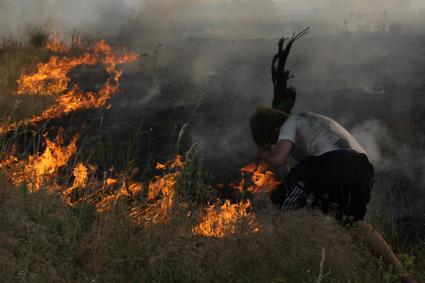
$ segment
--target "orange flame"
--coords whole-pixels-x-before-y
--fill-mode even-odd
[[[270,193],[274,189],[278,187],[282,183],[276,179],[275,174],[267,169],[267,165],[263,163],[259,164],[252,163],[240,169],[241,173],[246,173],[251,174],[251,180],[253,184],[247,187],[247,191],[255,194],[258,193]],[[240,188],[240,183],[239,186]]]
[[[70,51],[70,47],[59,39],[58,37],[54,37],[50,39],[49,40],[46,45],[46,48],[53,52],[61,53],[65,53]]]
[[[243,219],[248,220],[248,223],[254,232],[259,231],[254,222],[256,216],[252,213],[248,213],[248,209],[252,206],[249,200],[235,204],[231,204],[229,200],[226,200],[221,206],[215,205],[211,205],[206,209],[206,213],[200,224],[193,228],[192,231],[195,234],[211,237],[215,237],[222,238],[230,234],[233,234],[237,232],[238,225]]]
[[[102,181],[100,181],[90,175],[97,170],[96,166],[90,165],[88,167],[82,163],[78,163],[74,168],[73,172],[74,180],[72,186],[63,191],[62,194],[67,204],[72,206],[78,203],[85,202],[93,204],[99,212],[109,211],[115,206],[118,201],[124,197],[135,197],[143,188],[143,184],[137,183],[135,182],[128,184],[124,180],[111,178],[107,178]]]
[[[110,210],[120,201],[127,200],[132,204],[129,216],[140,224],[147,225],[165,223],[170,221],[176,201],[176,185],[185,165],[183,158],[179,156],[169,162],[156,164],[156,169],[162,171],[161,175],[156,177],[146,185],[128,180],[126,176],[111,176],[105,173],[104,178],[99,180],[94,173],[98,170],[95,166],[78,163],[72,168],[73,180],[72,185],[58,182],[59,170],[67,165],[69,160],[77,151],[77,134],[65,147],[62,129],[54,141],[46,140],[46,148],[43,153],[30,156],[23,161],[14,155],[0,163],[0,169],[6,169],[14,185],[26,184],[30,191],[37,191],[45,187],[49,192],[59,192],[69,206],[82,202],[92,203],[100,213]],[[37,123],[53,118],[61,117],[68,113],[81,109],[105,107],[108,100],[119,91],[119,82],[122,72],[116,65],[136,61],[139,55],[132,53],[116,52],[102,40],[97,42],[92,46],[85,45],[78,39],[72,47],[54,38],[45,46],[54,54],[47,63],[39,63],[36,73],[23,75],[18,80],[17,95],[41,95],[50,96],[55,99],[55,103],[37,116],[0,128],[0,134],[23,125]],[[227,200],[207,207],[199,224],[192,228],[193,234],[222,238],[237,232],[241,223],[247,223],[253,232],[261,231],[255,221],[255,217],[250,200],[244,200],[234,204]],[[254,194],[264,192],[269,192],[280,184],[264,164],[258,166],[250,164],[241,169],[242,179],[237,183],[232,185],[240,191],[247,191]],[[70,72],[78,66],[103,64],[109,77],[97,91],[84,91],[71,80]]]
[[[249,210],[251,207],[251,202],[248,200],[233,204],[232,204],[227,200],[221,205],[211,205],[207,208],[204,216],[202,219],[200,224],[192,229],[192,233],[209,237],[215,237],[222,238],[237,231],[238,224],[243,220],[247,220],[250,228],[254,232],[260,232],[260,227],[255,222],[255,213]],[[230,184],[232,187],[242,193],[246,190],[250,193],[254,194],[263,193],[268,193],[281,184],[276,179],[272,171],[267,170],[266,164],[259,164],[252,163],[240,169],[241,173],[241,179],[239,182]],[[247,182],[245,174],[250,175],[250,180]],[[223,187],[223,185],[219,185],[218,187]]]
[[[146,188],[146,199],[140,198],[140,194],[144,188],[143,184],[136,182],[128,182],[124,179],[107,178],[100,182],[89,178],[90,174],[96,170],[92,165],[90,169],[81,163],[77,164],[73,171],[74,179],[73,185],[62,192],[67,202],[71,206],[84,201],[93,204],[99,212],[103,212],[111,210],[117,203],[124,198],[128,198],[131,202],[131,211],[128,215],[138,223],[148,225],[152,224],[165,223],[170,220],[172,211],[175,201],[175,185],[179,176],[181,175],[181,171],[184,167],[184,162],[182,156],[176,156],[175,159],[163,164],[157,163],[158,170],[168,170],[161,176],[156,176],[154,180],[149,183]],[[75,194],[81,194],[77,199],[73,199]]]
[[[181,171],[184,167],[183,156],[177,155],[175,159],[164,164],[158,163],[156,167],[159,170],[177,170],[173,172],[167,173],[161,177],[156,176],[154,181],[149,183],[148,188],[147,204],[139,207],[133,207],[132,211],[130,215],[139,223],[154,224],[163,223],[167,223],[170,219],[175,199],[175,185],[179,176],[181,175]]]
[[[75,135],[67,146],[63,146],[64,141],[63,136],[63,131],[61,128],[54,142],[46,138],[46,149],[41,155],[35,154],[30,156],[25,160],[20,160],[16,157],[12,157],[5,161],[0,166],[0,168],[7,168],[11,178],[12,182],[16,185],[26,184],[30,191],[38,191],[45,184],[48,191],[54,191],[56,187],[56,183],[51,183],[57,175],[58,170],[66,165],[70,157],[76,153],[77,149],[76,143],[79,135]]]
[[[79,162],[72,169],[73,181],[71,185],[66,185],[67,180],[59,180],[59,169],[66,166],[71,156],[75,154],[77,150],[76,144],[78,136],[74,137],[68,145],[64,147],[63,131],[61,130],[54,142],[46,138],[46,150],[41,154],[33,154],[23,161],[14,156],[0,162],[0,169],[5,169],[15,185],[25,184],[32,191],[38,191],[42,186],[47,188],[49,192],[59,192],[68,205],[72,206],[78,203],[85,202],[93,204],[100,213],[111,209],[120,201],[124,199],[129,200],[132,208],[129,214],[136,222],[143,224],[167,223],[170,219],[173,207],[175,203],[175,186],[184,166],[183,158],[179,155],[173,160],[156,166],[157,170],[163,170],[162,174],[146,185],[128,180],[125,176],[113,178],[106,173],[103,179],[99,180],[96,176],[97,167]],[[43,111],[40,115],[0,128],[0,134],[24,125],[41,122],[53,118],[61,117],[66,114],[84,108],[95,108],[104,107],[110,97],[119,91],[119,82],[122,72],[116,65],[135,61],[138,57],[137,53],[117,52],[103,40],[98,41],[92,46],[84,45],[79,38],[73,40],[72,47],[57,39],[52,40],[45,46],[53,53],[48,62],[38,64],[35,73],[22,75],[18,81],[17,95],[39,95],[50,96],[55,99],[55,104]],[[97,91],[82,91],[80,86],[72,82],[70,72],[79,66],[102,64],[110,76]],[[145,198],[141,196],[142,190],[146,190]]]
[[[97,196],[97,198],[94,198],[92,202],[96,206],[97,211],[102,212],[109,211],[116,205],[118,201],[125,197],[131,197],[143,189],[143,185],[138,183],[134,183],[129,186],[133,189],[130,190],[126,183],[120,180],[116,179],[109,178],[105,181],[101,190],[95,190],[93,193],[94,196]],[[116,190],[117,185],[121,185],[117,188]]]
[[[122,54],[113,51],[111,46],[101,40],[91,46],[80,45],[78,52],[61,56],[52,56],[47,63],[41,63],[37,65],[37,71],[33,74],[23,75],[18,79],[17,95],[42,95],[55,97],[56,103],[37,116],[6,126],[0,128],[0,134],[7,132],[21,126],[40,122],[53,118],[61,117],[73,111],[85,108],[96,108],[103,107],[109,99],[119,91],[119,82],[122,71],[116,68],[118,64],[132,62],[138,59],[138,55],[134,53],[121,52]],[[78,85],[71,83],[70,72],[77,67],[83,65],[94,65],[97,64],[104,64],[106,71],[111,75],[97,92],[83,92]],[[47,48],[53,51],[66,52],[70,50],[70,47],[56,39],[47,44]]]
[[[87,185],[88,173],[88,169],[84,164],[80,163],[78,163],[76,167],[75,167],[73,171],[73,175],[75,176],[75,179],[73,183],[73,187],[84,187]]]

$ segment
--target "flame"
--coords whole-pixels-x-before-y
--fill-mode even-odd
[[[175,159],[163,164],[158,163],[156,167],[165,172],[162,176],[157,176],[147,185],[147,198],[143,200],[138,197],[144,188],[143,183],[133,182],[126,182],[125,179],[107,178],[102,182],[90,176],[97,170],[96,166],[87,166],[80,162],[75,165],[72,172],[74,179],[72,185],[63,191],[63,186],[54,180],[58,175],[58,170],[66,166],[71,156],[75,154],[77,150],[76,142],[79,136],[74,136],[69,144],[64,146],[63,130],[61,130],[54,141],[46,140],[46,148],[42,154],[34,154],[23,160],[19,160],[17,156],[12,156],[0,163],[0,168],[7,172],[14,185],[26,185],[31,192],[37,191],[44,186],[48,191],[61,193],[66,203],[71,206],[83,202],[87,202],[93,204],[99,212],[109,211],[115,206],[117,202],[126,197],[132,201],[129,215],[139,224],[150,224],[167,223],[170,219],[175,200],[175,185],[184,167],[184,162],[182,156],[176,156]]]
[[[98,180],[92,176],[96,171],[98,167],[91,165],[86,166],[82,163],[79,163],[74,167],[73,172],[74,180],[72,186],[62,191],[62,195],[65,201],[68,205],[73,206],[81,202],[85,202],[93,204],[99,212],[103,212],[108,211],[114,207],[119,200],[125,196],[130,196],[135,195],[142,190],[143,185],[138,183],[132,183],[129,185],[123,180],[112,178],[107,178],[102,181]]]
[[[242,175],[245,173],[251,174],[251,179],[252,185],[247,187],[247,191],[255,194],[258,193],[270,193],[274,189],[278,187],[282,183],[276,179],[275,174],[267,169],[267,165],[263,163],[259,164],[252,163],[240,169]],[[239,190],[243,185],[243,181],[235,185]],[[244,178],[241,179],[244,180]]]
[[[243,200],[237,203],[233,204],[227,199],[222,205],[218,204],[211,205],[206,209],[205,214],[201,221],[201,223],[192,229],[192,233],[208,237],[215,237],[222,238],[227,236],[227,235],[236,233],[239,223],[244,220],[247,221],[251,231],[258,232],[262,229],[260,227],[255,221],[255,213],[250,210],[252,205],[250,200]],[[267,165],[263,163],[259,165],[252,163],[240,169],[241,175],[240,181],[235,183],[230,184],[231,186],[242,194],[246,191],[252,194],[268,193],[280,185],[273,172],[267,170]],[[216,188],[223,188],[223,184],[219,184]],[[250,180],[245,180],[247,176]]]
[[[87,186],[87,183],[89,174],[89,170],[84,164],[80,162],[75,166],[73,170],[73,174],[75,178],[73,182],[73,183],[72,187],[67,190],[72,191],[78,188],[83,188]]]
[[[46,146],[44,152],[32,155],[23,160],[13,154],[8,158],[0,162],[0,169],[5,170],[15,186],[26,185],[31,193],[45,188],[50,192],[55,192],[61,195],[65,202],[70,206],[83,202],[91,203],[100,213],[110,210],[120,202],[125,200],[130,206],[128,216],[141,225],[150,225],[170,222],[176,202],[176,185],[185,165],[183,157],[177,156],[171,161],[156,164],[156,169],[161,173],[146,184],[133,181],[123,174],[104,172],[104,178],[98,178],[97,166],[79,162],[72,168],[69,159],[76,154],[78,135],[74,136],[68,144],[64,145],[63,130],[60,130],[54,142],[45,137]],[[120,90],[119,82],[122,72],[116,65],[136,61],[139,55],[133,53],[117,52],[102,39],[93,45],[84,44],[77,37],[70,46],[57,39],[50,40],[45,47],[53,53],[47,62],[38,64],[35,72],[31,74],[23,74],[18,81],[17,95],[40,95],[54,97],[55,103],[38,115],[0,128],[0,135],[21,126],[45,121],[54,118],[58,118],[80,109],[107,107],[108,100]],[[249,199],[244,199],[237,203],[232,203],[228,200],[210,205],[203,211],[200,223],[192,228],[192,234],[222,238],[237,232],[241,224],[247,223],[252,232],[259,232],[260,228],[256,221],[256,216]],[[265,164],[250,164],[241,169],[241,180],[231,185],[239,191],[253,194],[269,192],[280,184],[272,172],[268,170]],[[109,76],[96,91],[85,91],[71,80],[70,74],[73,69],[84,65],[102,65]],[[60,169],[67,167],[72,170],[72,183],[61,177]]]
[[[223,238],[229,234],[233,234],[237,232],[238,224],[244,219],[248,220],[248,223],[254,232],[259,231],[254,222],[255,218],[255,214],[247,212],[251,206],[251,202],[248,200],[233,204],[232,205],[228,199],[221,205],[210,205],[206,210],[206,212],[200,224],[193,228],[192,231],[195,234],[211,237]]]
[[[154,181],[149,183],[148,190],[147,205],[137,207],[133,207],[130,216],[134,218],[139,223],[155,224],[162,223],[167,223],[170,219],[175,199],[175,186],[179,176],[181,176],[181,172],[184,168],[183,156],[177,155],[173,160],[164,164],[158,163],[156,167],[159,170],[176,170],[161,176],[156,176]]]
[[[155,176],[153,181],[149,182],[147,186],[137,182],[128,182],[123,178],[106,178],[102,181],[93,177],[98,167],[91,165],[86,165],[81,162],[77,163],[72,170],[74,178],[72,185],[65,190],[54,179],[58,174],[58,169],[66,166],[71,156],[77,152],[76,142],[79,136],[74,136],[68,145],[64,147],[63,129],[53,142],[46,138],[46,148],[43,154],[30,156],[26,159],[20,161],[17,157],[13,156],[0,164],[0,169],[7,168],[14,185],[26,184],[30,191],[34,192],[45,186],[48,191],[60,193],[68,205],[72,206],[78,203],[85,202],[93,204],[99,212],[110,211],[120,200],[127,199],[130,203],[131,209],[128,214],[136,223],[143,225],[166,223],[170,221],[175,203],[176,190],[175,186],[185,165],[182,156],[177,156],[172,160],[165,163],[157,163],[156,168],[164,173],[159,176]],[[255,221],[256,216],[252,209],[251,200],[244,200],[234,204],[227,200],[223,203],[219,202],[206,208],[200,223],[192,228],[192,233],[204,236],[222,238],[238,232],[241,223],[247,223],[252,232],[259,232],[261,229]],[[260,188],[269,182],[263,179],[267,174],[257,176],[264,168],[257,168],[248,165],[242,171],[251,173],[256,185]],[[144,199],[140,197],[142,191],[146,190]]]
[[[134,53],[120,52],[116,52],[103,40],[98,41],[93,46],[85,45],[78,41],[76,52],[70,52],[70,47],[57,39],[53,39],[47,44],[47,48],[53,51],[65,53],[60,56],[53,55],[47,63],[41,63],[37,65],[37,71],[32,74],[24,74],[18,80],[18,84],[17,95],[37,95],[50,96],[55,98],[55,103],[44,111],[39,115],[0,128],[0,134],[1,134],[25,125],[38,123],[49,119],[61,117],[69,113],[80,109],[89,108],[99,108],[105,106],[108,100],[119,91],[119,81],[122,74],[122,70],[118,69],[117,65],[125,63],[133,62],[138,59],[138,55]],[[71,82],[70,72],[78,66],[87,65],[95,65],[100,64],[104,65],[106,71],[110,76],[97,92],[89,91],[82,91],[78,85]]]
[[[60,53],[66,53],[70,51],[70,46],[60,40],[59,39],[58,37],[57,37],[50,38],[45,47],[51,51],[53,52]]]
[[[94,195],[98,195],[100,197],[97,199],[93,202],[98,212],[103,212],[111,210],[117,203],[118,201],[127,196],[131,196],[131,192],[127,190],[127,186],[125,182],[120,182],[120,180],[109,178],[105,180],[102,190],[98,190],[94,192]],[[140,184],[140,190],[143,188],[142,184]],[[118,189],[115,188],[118,186]]]
[[[61,129],[58,134],[55,140],[51,141],[47,138],[45,139],[46,147],[43,153],[39,155],[35,154],[28,157],[27,159],[21,160],[15,156],[10,157],[8,160],[4,161],[0,164],[0,168],[6,168],[14,185],[19,185],[26,184],[30,192],[31,191],[38,191],[45,184],[48,191],[54,191],[57,186],[55,182],[51,183],[57,175],[58,169],[65,167],[70,157],[76,153],[77,149],[76,143],[79,135],[75,135],[67,146],[63,146],[64,141],[63,134],[63,129]]]
[[[137,223],[146,225],[163,223],[167,223],[171,218],[172,210],[175,203],[175,185],[184,167],[183,157],[177,155],[173,160],[169,161],[164,164],[158,163],[156,168],[165,172],[162,176],[157,176],[145,187],[142,183],[127,181],[125,179],[107,178],[103,181],[99,181],[94,178],[90,178],[90,174],[95,173],[96,169],[93,165],[88,167],[81,163],[77,164],[73,170],[74,180],[72,186],[62,192],[66,203],[71,206],[81,202],[87,202],[93,204],[99,212],[103,212],[111,210],[120,200],[126,198],[130,201],[131,209],[129,216]],[[146,188],[146,198],[142,199],[139,194]],[[76,200],[74,195],[79,195]]]
[[[105,172],[103,179],[99,179],[96,166],[79,162],[72,168],[68,161],[77,151],[77,143],[78,135],[74,136],[68,145],[64,145],[63,131],[62,129],[54,141],[45,140],[46,146],[44,152],[40,154],[36,153],[25,159],[21,159],[14,155],[0,162],[0,169],[4,169],[15,185],[26,185],[31,192],[38,191],[41,187],[45,187],[51,192],[59,193],[70,207],[82,202],[92,203],[100,213],[110,210],[120,201],[125,199],[129,201],[132,208],[128,215],[141,224],[150,224],[165,223],[170,220],[175,201],[175,186],[184,166],[184,159],[179,156],[163,164],[158,162],[156,169],[162,172],[146,185],[129,180],[125,175],[111,176],[112,172]],[[58,118],[80,109],[107,107],[107,100],[119,91],[119,82],[122,72],[117,66],[124,63],[132,62],[138,59],[138,55],[123,51],[117,52],[103,40],[99,41],[92,45],[83,44],[80,39],[73,37],[72,45],[68,45],[56,38],[49,41],[45,47],[51,52],[51,57],[47,62],[38,64],[34,73],[20,75],[16,95],[40,95],[54,97],[55,103],[38,115],[0,128],[0,135],[21,126],[45,121],[54,118]],[[83,91],[81,87],[72,81],[70,74],[73,69],[85,65],[102,65],[109,76],[102,86],[98,87],[96,91]],[[67,166],[72,172],[72,184],[67,184],[68,180],[59,178],[60,169]]]

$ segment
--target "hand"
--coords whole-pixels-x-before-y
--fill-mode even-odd
[[[261,146],[257,147],[257,150],[255,160],[258,164],[259,161],[262,161],[264,159],[264,155],[268,152],[270,151],[270,147],[268,146],[262,146],[260,147]]]

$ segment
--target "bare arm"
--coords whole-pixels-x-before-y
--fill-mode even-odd
[[[361,238],[365,239],[367,243],[372,249],[375,253],[382,257],[385,262],[386,263],[393,266],[396,270],[402,274],[402,282],[411,283],[417,283],[416,279],[410,274],[403,271],[403,268],[401,263],[397,257],[393,252],[391,248],[382,236],[369,224],[362,221],[358,221],[355,225],[352,230],[352,234],[354,238]]]
[[[273,149],[262,147],[264,148],[258,148],[257,153],[257,159],[264,160],[267,164],[278,167],[278,166],[282,166],[293,149],[294,148],[294,144],[292,141],[284,139],[284,140],[277,141],[279,142],[273,147]]]

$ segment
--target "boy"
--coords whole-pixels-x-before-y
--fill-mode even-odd
[[[286,177],[281,188],[272,193],[272,202],[284,209],[308,205],[319,208],[325,213],[334,213],[338,220],[362,220],[366,212],[366,206],[370,199],[373,175],[373,167],[370,163],[365,152],[348,131],[332,119],[318,114],[307,112],[301,112],[290,115],[275,109],[264,108],[258,109],[251,119],[251,128],[253,137],[258,146],[257,159],[262,160],[269,164],[277,167],[282,166],[290,154],[299,164],[293,168]]]
[[[369,202],[372,188],[374,171],[363,148],[359,145],[351,134],[333,119],[318,114],[307,112],[299,112],[290,115],[284,112],[270,108],[259,108],[251,118],[251,130],[253,138],[257,146],[256,158],[276,167],[282,166],[291,154],[299,163],[290,170],[281,187],[272,192],[272,202],[282,209],[288,209],[308,206],[318,208],[326,214],[332,213],[340,223],[351,224],[353,236],[357,237],[361,235],[365,236],[371,248],[381,256],[387,263],[392,265],[401,273],[404,282],[417,282],[410,274],[404,273],[400,262],[380,234],[370,225],[362,221],[365,215],[367,203]]]

